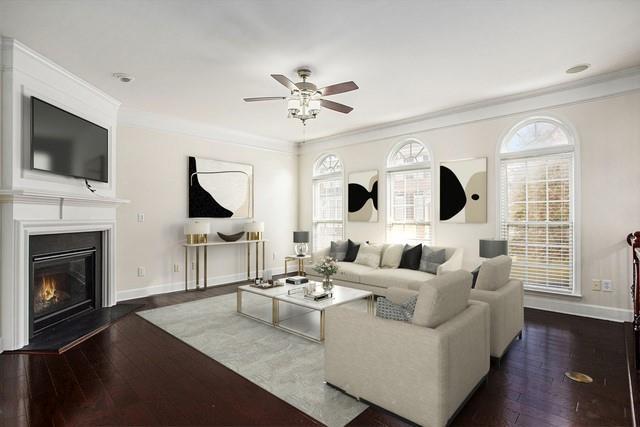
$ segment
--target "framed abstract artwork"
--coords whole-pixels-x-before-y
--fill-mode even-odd
[[[440,221],[455,223],[487,223],[487,158],[478,158],[453,161],[440,162]]]
[[[359,222],[378,222],[378,170],[371,170],[369,171],[357,172],[349,174],[348,181],[348,220]]]
[[[189,199],[188,214],[190,218],[253,218],[253,165],[209,159],[190,156],[188,160],[188,189]]]

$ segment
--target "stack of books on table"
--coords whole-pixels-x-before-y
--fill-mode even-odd
[[[304,276],[294,276],[286,278],[286,282],[287,284],[298,285],[307,283],[310,281]]]

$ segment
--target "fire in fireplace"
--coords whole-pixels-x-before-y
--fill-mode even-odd
[[[57,282],[55,278],[46,276],[43,276],[41,280],[40,287],[36,294],[34,304],[34,312],[39,313],[46,310],[48,307],[63,303],[70,299],[70,294],[58,288]]]
[[[50,327],[84,312],[101,307],[101,233],[74,233],[70,234],[44,235],[30,237],[31,289],[30,333],[32,337]]]

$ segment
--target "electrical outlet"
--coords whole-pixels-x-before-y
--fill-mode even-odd
[[[601,280],[597,279],[593,279],[592,282],[592,291],[600,291],[602,286],[602,284]]]
[[[146,275],[146,271],[145,267],[140,266],[139,268],[138,266],[137,273],[138,277],[144,277]]]
[[[137,220],[139,223],[143,223],[145,220],[145,214],[143,213],[138,213],[137,216]]]
[[[193,261],[191,263],[191,270],[195,270],[196,268],[196,263],[197,262]]]
[[[180,272],[180,264],[174,264],[173,267],[173,271],[177,273],[178,272]]]
[[[612,280],[608,279],[604,279],[601,281],[602,287],[602,291],[608,292],[612,292],[613,290]]]

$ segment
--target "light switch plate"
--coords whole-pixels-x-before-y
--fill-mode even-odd
[[[592,282],[592,290],[595,291],[600,291],[602,286],[602,284],[601,280],[597,279],[593,279]]]
[[[137,216],[137,221],[140,223],[144,222],[145,218],[145,217],[144,213],[138,213]]]
[[[613,290],[612,280],[607,279],[603,279],[601,282],[602,286],[602,291],[608,292],[612,292]]]

